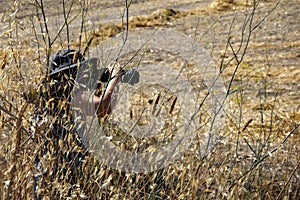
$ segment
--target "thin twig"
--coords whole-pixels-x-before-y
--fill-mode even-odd
[[[50,34],[48,29],[48,25],[47,21],[44,7],[43,0],[40,0],[40,8],[42,13],[43,21],[43,22],[45,29],[46,32],[45,32],[47,36],[47,43],[48,45],[46,49],[47,66],[49,66],[50,61],[49,57],[50,59],[51,48],[52,44],[51,46],[51,39]]]
[[[128,0],[125,0],[125,6],[124,11],[122,17],[122,27],[123,29],[124,15],[125,12],[126,16],[126,21],[125,36],[123,38],[123,42],[119,51],[115,58],[116,63],[117,62],[119,57],[120,56],[123,49],[126,43],[128,38],[129,24],[129,8],[131,4],[132,0],[128,3]]]
[[[300,168],[300,161],[298,161],[298,163],[296,167],[294,169],[290,175],[289,179],[288,180],[285,184],[284,186],[278,195],[276,199],[277,200],[281,199],[281,197],[288,184],[289,184],[292,178],[296,172],[297,169]]]
[[[284,143],[285,145],[285,143],[292,134],[294,134],[299,127],[300,126],[299,124],[297,125],[289,132],[281,143],[280,145],[279,145],[274,149],[270,152],[269,152],[259,160],[258,160],[252,164],[252,166],[245,172],[239,177],[235,180],[233,184],[230,186],[229,191],[237,184],[237,182],[249,173],[254,169],[261,163],[266,159],[272,154],[276,152]]]

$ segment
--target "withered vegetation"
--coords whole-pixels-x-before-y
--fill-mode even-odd
[[[200,8],[194,2],[195,8],[181,9],[167,5],[149,14],[131,16],[127,23],[123,5],[116,1],[107,1],[107,8],[104,1],[91,0],[75,1],[45,1],[41,0],[23,1],[1,1],[0,71],[0,199],[34,199],[34,178],[37,174],[43,177],[36,193],[46,199],[240,199],[300,199],[300,139],[299,135],[300,113],[300,54],[299,1],[277,1],[215,0]],[[129,32],[138,29],[154,29],[162,27],[183,32],[192,37],[203,45],[213,58],[226,86],[227,94],[224,104],[226,108],[226,122],[220,133],[224,139],[204,157],[201,153],[201,144],[202,130],[197,131],[195,139],[188,150],[177,162],[156,171],[145,173],[127,173],[112,169],[100,162],[87,152],[85,148],[77,145],[69,114],[60,119],[55,116],[45,116],[42,125],[33,124],[34,109],[39,103],[39,89],[44,79],[51,55],[57,50],[70,47],[88,51],[87,47],[98,45],[109,38],[124,33],[128,27]],[[107,134],[120,149],[137,150],[137,143],[141,149],[151,151],[151,144],[163,141],[170,141],[175,134],[171,127],[167,125],[161,135],[149,139],[128,137],[123,131],[107,128]],[[150,90],[151,94],[140,94],[132,97],[132,107],[129,113],[132,120],[139,118],[137,107],[141,104],[150,105],[154,115],[165,110],[170,117],[175,116],[180,108],[176,96],[168,95],[168,103],[161,107],[156,107],[160,102],[161,93]],[[193,63],[186,63],[170,53],[161,51],[152,55],[161,57],[156,63],[167,63],[174,68],[186,64],[186,75],[195,88],[202,78],[195,76],[188,70],[193,68]],[[123,19],[122,23],[119,15],[117,20],[106,22],[100,20],[106,16],[99,16],[96,6],[107,9],[120,8]],[[53,140],[51,133],[52,126],[57,119],[68,132],[61,139]],[[75,159],[78,153],[85,154],[84,161],[75,169],[71,167],[76,161],[69,159],[69,155]],[[210,117],[204,112],[197,116],[200,122],[205,124]],[[37,155],[42,160],[43,170],[38,170],[35,162]],[[68,101],[60,100],[59,107],[62,111],[67,107]],[[128,1],[129,11],[137,1]],[[192,1],[183,1],[181,5],[190,5]],[[146,1],[140,1],[141,5],[148,5]],[[203,90],[202,96],[208,94],[207,90]],[[140,123],[148,123],[146,117]],[[144,95],[146,101],[139,100]],[[58,152],[67,156],[57,156]],[[145,59],[154,59],[145,55]],[[48,107],[53,99],[49,99]],[[88,19],[95,19],[91,23]]]

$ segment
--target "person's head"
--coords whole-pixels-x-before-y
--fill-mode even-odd
[[[86,62],[84,56],[78,51],[71,49],[64,49],[55,53],[50,61],[49,72],[47,76],[46,83],[48,89],[44,92],[48,93],[43,95],[47,98],[45,100],[55,98],[53,107],[57,107],[57,105],[60,100],[64,100],[71,101],[71,91],[73,90],[74,82],[76,78],[79,66]]]
[[[55,53],[52,58],[50,62],[50,78],[54,78],[55,79],[68,76],[67,77],[75,79],[77,72],[78,66],[79,66],[84,63],[85,63],[85,59],[83,55],[80,52],[73,49],[64,49]]]

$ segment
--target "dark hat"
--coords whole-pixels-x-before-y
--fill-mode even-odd
[[[82,54],[78,51],[71,49],[65,49],[59,51],[54,54],[50,62],[50,76],[51,76],[60,72],[67,70],[73,69],[77,69],[78,65],[78,63],[82,64],[86,61],[85,60]]]

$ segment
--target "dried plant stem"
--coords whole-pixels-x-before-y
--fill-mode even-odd
[[[10,199],[10,195],[12,194],[12,189],[14,181],[15,173],[16,171],[17,157],[20,151],[20,146],[22,138],[22,122],[24,115],[25,112],[28,106],[28,103],[25,103],[21,108],[17,117],[16,126],[15,132],[16,130],[15,147],[14,151],[12,154],[12,166],[9,177],[9,183],[7,188],[6,199]]]
[[[51,42],[51,37],[48,29],[48,25],[46,17],[46,13],[45,12],[43,0],[40,0],[40,4],[38,4],[38,1],[39,0],[36,0],[36,1],[39,6],[40,9],[42,13],[43,22],[44,28],[45,26],[45,31],[47,38],[46,56],[47,60],[47,66],[49,66],[49,62],[50,58],[52,43]],[[42,23],[41,26],[42,28]]]
[[[234,181],[234,183],[230,186],[229,190],[231,190],[237,182],[252,171],[260,164],[271,155],[277,151],[288,139],[290,136],[294,134],[299,127],[300,126],[299,124],[295,126],[286,136],[280,145],[271,151],[267,154],[265,155],[260,159],[254,162],[250,168]]]
[[[278,195],[276,199],[277,200],[281,199],[281,195],[282,196],[284,192],[291,180],[294,175],[295,174],[297,169],[300,168],[300,161],[298,161],[298,163],[296,167],[294,168],[289,177],[289,178],[282,189]]]

